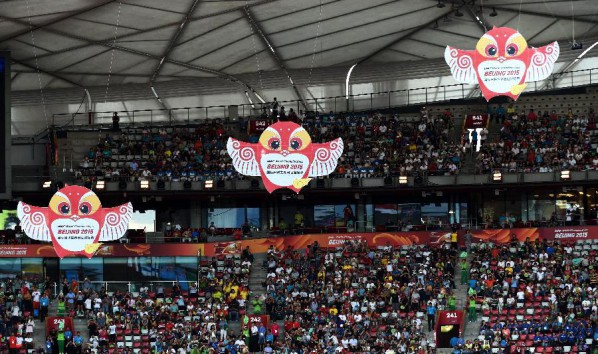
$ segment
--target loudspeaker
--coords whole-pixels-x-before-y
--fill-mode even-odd
[[[237,121],[239,117],[238,112],[238,106],[234,105],[229,105],[228,108],[228,119],[231,121]]]

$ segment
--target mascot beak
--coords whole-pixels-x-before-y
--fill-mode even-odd
[[[283,150],[282,149],[281,154],[286,157],[289,153],[289,151],[287,150]]]
[[[502,56],[498,58],[497,61],[500,61],[498,62],[503,63],[506,59],[506,58]]]
[[[77,215],[73,215],[69,218],[74,221],[77,221],[81,218]]]

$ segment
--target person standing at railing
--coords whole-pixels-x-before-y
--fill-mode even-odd
[[[114,112],[112,117],[113,131],[117,131],[121,130],[119,128],[120,117],[119,117],[117,112]]]
[[[50,300],[47,294],[47,292],[44,292],[40,298],[40,321],[43,323],[48,313],[49,303],[50,305]]]
[[[279,110],[279,102],[278,102],[276,97],[274,97],[274,99],[272,103],[271,102],[272,114],[272,119],[276,119],[278,118]]]

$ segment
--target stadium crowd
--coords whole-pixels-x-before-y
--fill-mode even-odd
[[[37,326],[35,318],[45,318],[48,314],[48,307],[50,298],[45,290],[50,288],[50,281],[40,282],[39,279],[29,278],[26,276],[17,276],[13,279],[3,279],[0,283],[0,351],[4,352],[9,350],[13,352],[18,349],[29,350],[43,343],[34,343],[33,332]]]
[[[344,140],[346,153],[342,156],[333,177],[364,177],[398,175],[411,175],[423,173],[437,175],[458,173],[461,163],[462,149],[456,144],[448,144],[453,118],[449,110],[437,117],[431,117],[424,108],[416,121],[404,121],[395,114],[390,115],[373,112],[342,114],[309,114],[295,120],[308,130],[314,142],[330,141],[340,137]],[[91,147],[75,172],[75,178],[91,183],[99,178],[108,181],[122,181],[151,180],[175,181],[244,178],[235,171],[226,150],[227,139],[234,133],[231,126],[226,126],[218,120],[212,120],[193,127],[161,127],[125,128],[119,134],[106,134],[95,146]],[[238,138],[255,143],[260,137],[256,134],[245,136],[242,132]]]
[[[274,319],[284,320],[285,338],[274,346],[292,352],[315,353],[349,352],[366,353],[386,353],[390,350],[403,353],[425,353],[434,352],[426,334],[434,328],[436,310],[455,307],[453,274],[455,267],[455,252],[425,246],[399,250],[389,246],[370,249],[365,242],[348,241],[340,247],[335,249],[323,249],[316,242],[308,247],[306,253],[302,254],[290,248],[279,253],[271,247],[264,265],[267,271],[266,292],[262,297],[265,305],[264,311]]]
[[[262,265],[265,276],[263,291],[249,290],[249,272],[255,260],[248,247],[238,253],[201,260],[197,283],[149,286],[142,284],[133,291],[119,290],[109,293],[86,279],[81,282],[64,280],[55,291],[50,281],[36,282],[20,277],[3,281],[0,285],[0,304],[3,310],[0,320],[0,349],[38,349],[40,353],[124,352],[159,353],[375,353],[432,353],[436,350],[429,339],[439,310],[457,308],[455,270],[461,273],[460,282],[468,285],[468,321],[481,320],[479,338],[465,341],[456,337],[450,342],[458,353],[592,352],[598,339],[598,270],[596,266],[597,247],[593,240],[573,242],[540,240],[519,242],[514,235],[509,243],[496,245],[491,243],[466,244],[471,254],[469,261],[453,242],[438,246],[425,245],[396,248],[385,246],[370,248],[365,242],[348,240],[334,248],[323,248],[316,242],[299,251],[289,247],[280,251],[271,246]],[[87,330],[53,329],[45,343],[32,342],[37,320],[47,317],[50,301],[56,301],[57,315],[87,319]],[[247,313],[270,315],[270,325],[247,324]],[[236,333],[230,328],[233,323],[242,328]]]
[[[518,113],[513,110],[509,114],[502,106],[492,111],[492,118],[501,123],[499,135],[482,146],[480,152],[476,158],[476,173],[489,173],[495,170],[500,170],[504,172],[550,172],[562,170],[591,170],[598,169],[598,156],[596,148],[592,148],[592,132],[595,128],[595,123],[586,116],[574,115],[571,111],[566,115],[559,115],[554,111],[540,111],[536,112],[532,109]]]
[[[4,309],[0,327],[2,349],[13,348],[7,339],[13,332],[20,343],[19,348],[35,349],[40,353],[87,353],[91,352],[110,353],[205,353],[231,346],[243,347],[241,338],[228,331],[229,321],[237,321],[245,314],[246,302],[249,296],[248,279],[253,256],[246,250],[240,254],[219,257],[201,262],[200,279],[195,283],[189,285],[176,282],[171,286],[155,285],[151,288],[143,283],[135,292],[121,290],[109,292],[86,279],[81,282],[64,280],[57,290],[56,305],[57,316],[67,316],[71,318],[83,318],[87,320],[87,333],[74,332],[70,326],[52,329],[45,343],[31,343],[32,333],[35,326],[34,316],[43,322],[51,300],[52,286],[48,285],[43,295],[26,282],[15,280],[3,284],[0,297]],[[33,314],[34,307],[42,311]],[[28,286],[32,293],[27,292]]]
[[[478,348],[483,349],[498,348],[510,353],[547,352],[591,352],[595,347],[594,343],[598,338],[598,272],[596,268],[596,247],[592,248],[592,241],[587,243],[535,241],[519,243],[514,236],[511,243],[492,247],[484,242],[474,249],[469,276],[462,274],[461,281],[468,283],[470,300],[469,309],[470,317],[476,318],[476,305],[483,314],[479,338],[475,340],[456,345],[462,349]]]
[[[387,115],[376,112],[365,114],[335,114],[308,116],[301,122],[315,141],[330,141],[342,136],[346,153],[342,155],[335,175],[342,177],[377,177],[393,175],[411,175],[425,173],[433,175],[456,174],[460,168],[462,151],[458,145],[449,145],[449,133],[454,121],[450,110],[436,117],[431,116],[424,106],[417,121],[407,121],[396,114]]]

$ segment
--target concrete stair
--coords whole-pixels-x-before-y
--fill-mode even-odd
[[[466,318],[465,327],[463,331],[463,340],[473,340],[478,337],[481,324],[481,313],[478,307],[477,321],[473,322],[468,321],[468,284],[460,284],[460,273],[461,271],[459,266],[457,266],[455,279],[455,283],[457,288],[455,291],[456,299],[456,309],[463,309]],[[470,267],[472,258],[471,253],[468,253],[467,262]]]
[[[262,266],[264,262],[267,258],[265,253],[260,254],[254,254],[254,262],[253,262],[250,270],[249,287],[251,294],[251,302],[256,296],[258,297],[265,294],[265,289],[262,285],[266,280],[267,272]],[[248,304],[248,310],[250,314],[254,312],[253,305]],[[264,304],[262,307],[262,313],[266,310]]]
[[[59,167],[62,167],[66,159],[67,169],[70,169],[70,164],[71,160],[74,168],[78,167],[91,147],[95,147],[100,141],[105,139],[107,135],[111,136],[115,139],[120,136],[120,132],[100,131],[68,131],[66,138],[62,138],[58,139],[58,144],[60,159]]]
[[[255,260],[252,266],[250,276],[249,285],[253,299],[254,296],[260,296],[266,293],[266,289],[261,284],[266,281],[267,274],[267,270],[262,266],[267,257],[265,253],[263,254],[254,254]],[[284,338],[284,320],[277,321],[280,328],[279,338]],[[248,305],[248,313],[253,313],[253,307],[250,305]],[[265,313],[265,304],[262,308],[262,313]]]

